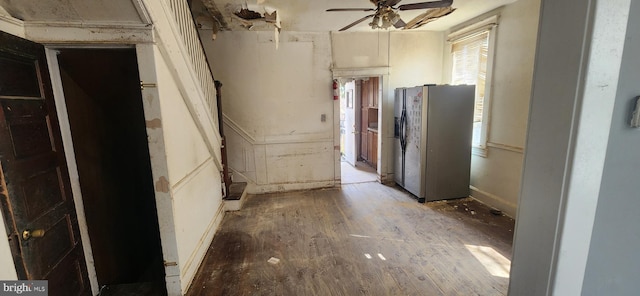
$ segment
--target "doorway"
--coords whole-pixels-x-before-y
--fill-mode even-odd
[[[107,49],[60,49],[57,56],[68,116],[88,230],[98,283],[101,288],[100,295],[135,294],[161,295],[166,294],[160,238],[148,145],[135,49],[131,48]]]
[[[341,142],[341,184],[371,182],[377,181],[378,151],[378,127],[379,99],[382,93],[380,81],[380,77],[347,78],[345,82],[341,83],[340,120]]]

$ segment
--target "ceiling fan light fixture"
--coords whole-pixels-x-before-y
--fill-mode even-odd
[[[384,29],[387,29],[392,26],[392,22],[389,18],[388,15],[384,15],[382,19],[382,26],[380,26]]]
[[[376,15],[376,16],[373,17],[372,21],[369,25],[374,29],[382,28],[380,26],[380,17]]]

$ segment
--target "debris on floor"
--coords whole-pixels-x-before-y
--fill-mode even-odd
[[[280,261],[280,259],[273,257],[271,257],[267,262],[271,264],[275,264],[274,265],[279,263]]]
[[[496,209],[492,209],[491,208],[490,213],[496,216],[500,216],[502,215],[502,211]]]

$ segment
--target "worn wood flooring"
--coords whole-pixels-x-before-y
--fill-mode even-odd
[[[187,295],[507,295],[508,278],[503,275],[494,276],[486,266],[501,269],[507,276],[511,250],[513,220],[498,213],[490,213],[490,209],[470,198],[452,201],[421,204],[401,189],[374,183],[346,184],[340,189],[331,189],[249,196],[242,211],[227,213],[193,282]],[[276,264],[268,262],[272,257],[280,260]]]

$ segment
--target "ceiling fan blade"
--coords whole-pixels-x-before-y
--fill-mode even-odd
[[[428,23],[450,14],[457,9],[450,7],[442,7],[444,8],[431,9],[419,15],[407,23],[403,29],[404,30],[415,29],[420,27]]]
[[[339,31],[344,31],[364,21],[369,18],[374,16],[376,14],[372,14],[370,15],[369,15],[357,20],[354,22],[340,29]]]
[[[326,11],[328,12],[343,11],[375,11],[375,9],[371,8],[335,8],[331,9],[327,9]]]
[[[403,0],[386,0],[383,5],[384,6],[393,6],[397,4]]]
[[[401,19],[399,19],[394,25],[395,28],[400,29],[404,28],[406,25],[406,23]]]
[[[438,8],[452,6],[453,0],[442,0],[440,1],[436,1],[426,2],[407,4],[402,5],[398,6],[399,11],[400,10],[414,10],[419,9]]]

